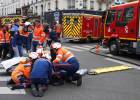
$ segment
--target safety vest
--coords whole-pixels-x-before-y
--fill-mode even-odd
[[[11,75],[12,80],[16,83],[19,83],[19,81],[18,77],[22,75],[28,79],[29,79],[30,75],[31,67],[30,65],[27,66],[26,64],[20,63],[14,70]]]
[[[4,35],[3,31],[0,31],[0,43],[10,43],[10,33],[8,32],[7,31]]]
[[[73,57],[75,56],[69,51],[63,48],[62,48],[58,49],[58,50],[56,54],[56,59],[52,62],[57,63],[62,62],[66,62]]]
[[[35,27],[33,37],[33,41],[38,41],[42,43],[43,41],[44,43],[45,37],[45,32],[44,34],[42,26],[38,26],[40,27]]]
[[[56,24],[56,25],[55,29],[56,33],[61,33],[61,25],[60,24]]]

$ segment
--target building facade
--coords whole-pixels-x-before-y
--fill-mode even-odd
[[[54,11],[58,10],[75,9],[80,9],[97,10],[105,10],[109,8],[107,7],[109,7],[115,2],[126,2],[126,0],[0,0],[0,16],[8,15],[12,14],[16,14],[16,10],[19,9],[21,9],[21,14],[26,16],[29,12],[29,8],[32,14],[33,13],[35,15],[43,16],[44,12]]]

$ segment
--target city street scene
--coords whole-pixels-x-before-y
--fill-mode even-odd
[[[140,100],[140,0],[0,0],[0,100],[76,100]]]

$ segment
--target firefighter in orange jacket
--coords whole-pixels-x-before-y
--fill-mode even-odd
[[[33,35],[32,44],[32,51],[35,52],[38,45],[42,45],[44,43],[45,39],[45,33],[43,32],[43,28],[41,24],[40,25],[40,21],[37,20],[35,24],[35,27]]]
[[[1,27],[0,30],[0,57],[1,59],[5,59],[9,51],[10,45],[10,33],[8,31],[6,26],[2,27],[4,28]],[[2,54],[3,54],[3,55],[2,56]]]
[[[57,23],[59,22],[57,20],[55,27],[55,31],[57,35],[58,40],[60,40],[60,37],[62,29],[61,24]]]
[[[80,66],[78,61],[74,55],[74,54],[67,50],[62,47],[61,48],[61,44],[57,42],[55,44],[54,42],[51,46],[51,50],[52,49],[54,54],[56,54],[56,57],[54,61],[53,59],[54,68],[55,70],[60,72],[60,77],[65,78],[67,78],[69,81],[71,78],[71,81],[76,81],[77,79],[78,84],[82,85],[81,84],[81,76],[76,74],[76,71],[79,70]],[[64,70],[66,73],[65,75],[63,72]]]
[[[17,89],[26,88],[29,83],[29,79],[31,68],[31,60],[28,58],[22,57],[20,60],[20,62],[18,66],[14,69],[11,75],[11,77],[12,81],[16,84],[12,87],[12,90]]]
[[[19,38],[21,42],[21,49],[23,45],[24,45],[28,53],[30,49],[30,43],[29,36],[28,27],[25,25],[21,25],[19,28]],[[19,43],[20,43],[20,42],[19,41]]]

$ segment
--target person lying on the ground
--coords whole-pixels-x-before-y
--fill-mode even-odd
[[[15,89],[19,89],[28,87],[30,83],[29,79],[31,67],[31,59],[23,57],[20,59],[20,61],[18,65],[13,71],[11,75],[11,79],[8,83],[8,84],[13,83],[14,83],[11,89],[14,90]]]

